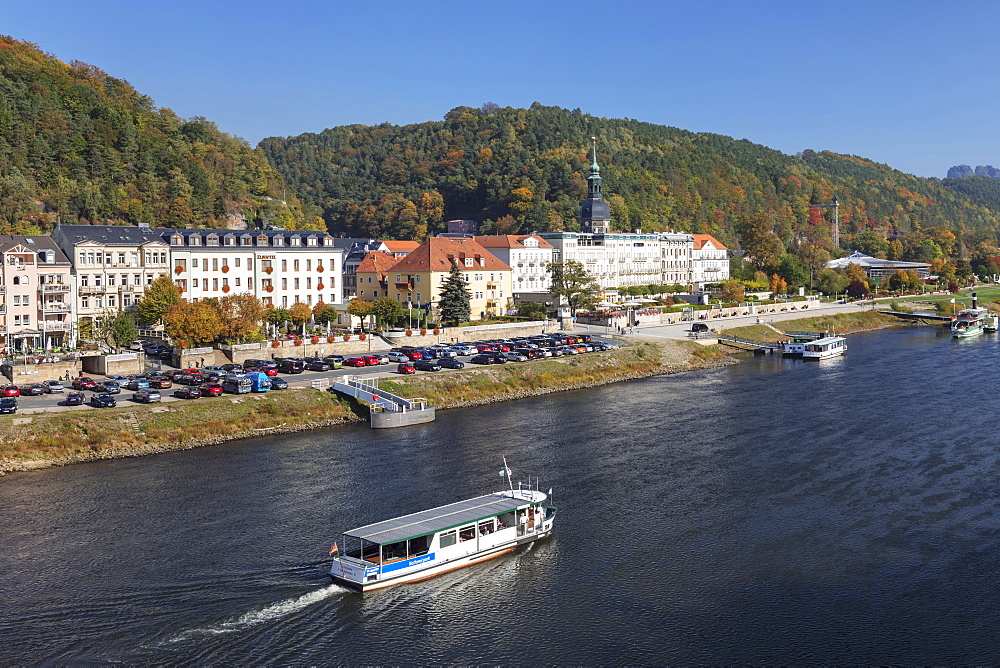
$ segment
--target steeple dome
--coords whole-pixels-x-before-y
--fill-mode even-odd
[[[602,181],[596,155],[596,137],[592,137],[593,145],[592,162],[588,179],[588,198],[583,204],[580,211],[580,219],[582,231],[598,234],[603,234],[610,231],[610,210],[608,204],[603,200],[601,188]]]

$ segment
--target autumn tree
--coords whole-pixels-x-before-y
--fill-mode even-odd
[[[304,329],[305,324],[309,321],[312,316],[312,311],[309,306],[301,302],[296,302],[289,308],[289,315],[292,322]]]
[[[770,291],[774,294],[786,294],[788,287],[787,282],[777,274],[773,274],[770,279],[769,285]]]
[[[355,298],[350,301],[348,305],[348,313],[351,315],[360,319],[363,327],[364,327],[364,320],[371,315],[372,306],[372,302]]]
[[[159,323],[166,312],[181,301],[181,291],[173,282],[169,275],[162,275],[153,281],[146,289],[141,300],[136,303],[136,313],[141,323],[148,325],[153,325]]]
[[[267,315],[267,310],[256,296],[248,292],[226,295],[218,299],[217,306],[223,326],[222,336],[231,342],[236,343],[252,342],[262,340],[261,327]]]
[[[748,260],[760,269],[774,268],[776,264],[776,259],[784,250],[784,245],[779,237],[774,232],[775,223],[773,212],[759,212],[752,215],[746,223],[742,237],[742,246],[746,253]]]
[[[719,295],[721,300],[726,303],[738,303],[745,301],[745,289],[743,284],[737,281],[726,281],[723,285]]]
[[[826,295],[833,295],[844,292],[848,282],[842,274],[833,269],[822,269],[817,276],[815,283],[817,288]]]
[[[138,338],[138,329],[136,319],[132,313],[108,311],[94,320],[92,328],[92,337],[107,347],[117,351],[125,347]]]
[[[601,287],[594,277],[589,273],[581,262],[574,260],[567,260],[549,263],[548,268],[551,275],[551,294],[569,306],[572,315],[579,309],[589,307],[597,302]]]
[[[186,349],[213,342],[223,332],[223,324],[217,309],[210,304],[203,302],[188,302],[184,301],[173,306],[164,314],[163,319],[167,333],[179,349]]]

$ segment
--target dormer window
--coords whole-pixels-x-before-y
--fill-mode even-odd
[[[316,237],[311,236],[307,238],[307,245],[310,246],[317,246],[317,241]]]
[[[206,246],[219,246],[219,240],[218,235],[212,234],[206,238]]]
[[[240,246],[250,246],[252,243],[252,237],[249,235],[244,235],[240,237]]]
[[[225,246],[234,246],[236,245],[236,241],[235,236],[231,235],[227,235],[225,238]]]
[[[284,246],[284,238],[279,236],[277,236],[273,238],[273,245],[276,246]]]
[[[189,246],[201,246],[201,237],[196,235],[189,236]]]
[[[257,237],[257,241],[256,242],[258,246],[267,246],[268,244],[268,239],[266,235],[262,234]]]
[[[171,246],[182,246],[184,242],[183,235],[176,234],[171,236]]]
[[[293,236],[290,241],[290,245],[293,246],[300,246],[301,244],[301,238],[297,236]]]
[[[466,267],[473,267],[474,265],[474,259],[470,257],[466,258],[464,263]]]
[[[323,245],[328,247],[334,245],[334,240],[333,238],[328,236],[323,239]]]

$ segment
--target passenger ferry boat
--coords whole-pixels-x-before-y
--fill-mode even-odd
[[[838,336],[825,336],[811,342],[804,344],[802,355],[803,359],[814,359],[818,360],[827,359],[845,354],[847,350],[846,338]]]
[[[827,332],[792,332],[788,334],[791,338],[782,343],[782,353],[783,357],[802,357],[806,344],[827,336]]]
[[[532,489],[514,489],[512,483],[509,489],[346,531],[342,537],[343,549],[335,542],[329,554],[335,555],[329,574],[334,581],[360,591],[368,591],[402,583],[414,582],[501,556],[520,546],[551,534],[556,508],[549,504],[551,495]]]
[[[985,330],[986,311],[984,309],[972,308],[962,310],[952,321],[951,333],[954,338],[969,338],[982,334]]]

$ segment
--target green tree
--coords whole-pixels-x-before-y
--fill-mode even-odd
[[[400,303],[389,297],[384,296],[376,299],[371,304],[370,315],[379,323],[388,325],[403,315],[403,309]]]
[[[890,249],[889,243],[883,235],[873,230],[865,230],[853,236],[850,242],[854,249],[870,256],[875,256],[879,253],[884,253],[888,254]]]
[[[304,330],[305,323],[309,321],[312,316],[312,311],[309,306],[301,302],[295,302],[288,311],[292,322]]]
[[[577,310],[591,306],[597,302],[601,289],[599,284],[581,262],[572,260],[549,263],[548,268],[551,275],[551,294],[569,306],[571,314],[575,315]]]
[[[178,348],[185,349],[213,342],[223,332],[223,325],[217,309],[210,304],[203,302],[182,302],[171,307],[163,317],[167,333]]]
[[[809,279],[809,269],[797,256],[790,254],[782,254],[778,259],[776,273],[784,279],[788,285],[794,287],[808,284]]]
[[[126,347],[138,338],[138,328],[135,316],[128,312],[113,312],[109,311],[95,319],[93,325],[93,337],[106,346],[113,349],[117,352],[122,348]]]
[[[784,245],[779,236],[773,232],[776,222],[773,216],[765,212],[759,212],[750,216],[746,223],[742,239],[742,246],[746,253],[747,259],[758,269],[768,269],[776,266],[778,256],[784,252]]]
[[[471,316],[471,295],[463,273],[457,263],[453,263],[448,275],[441,287],[438,308],[441,320],[445,325],[454,326],[464,322],[468,322]]]
[[[275,332],[284,327],[287,323],[291,321],[291,316],[288,309],[280,308],[268,309],[266,316],[267,323],[274,327]]]
[[[821,292],[827,295],[834,295],[844,292],[847,286],[848,282],[840,273],[833,269],[822,269],[816,277],[815,285]]]
[[[355,298],[350,301],[348,305],[348,313],[351,315],[360,319],[363,329],[365,319],[371,316],[372,302]]]
[[[146,325],[154,325],[159,323],[166,312],[181,301],[181,291],[173,282],[169,275],[163,275],[154,280],[146,289],[141,300],[136,305],[136,312],[140,322]]]
[[[547,309],[544,303],[540,302],[524,302],[518,305],[518,315],[522,317],[527,317],[541,320],[547,318]]]

